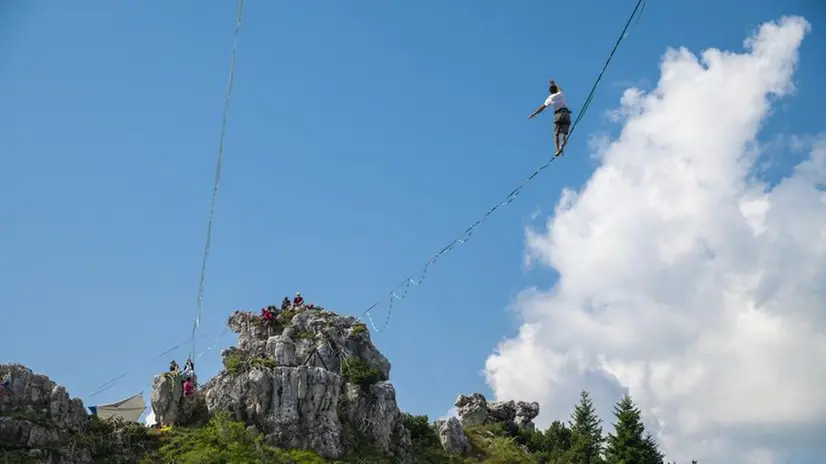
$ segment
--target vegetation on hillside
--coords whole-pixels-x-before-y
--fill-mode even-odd
[[[465,429],[471,448],[464,456],[450,456],[442,448],[435,428],[426,416],[403,414],[403,421],[411,436],[415,464],[663,464],[663,457],[654,438],[646,432],[639,411],[630,397],[624,397],[614,407],[615,424],[612,431],[606,435],[587,392],[583,392],[568,422],[554,421],[546,430],[528,430],[499,423],[472,427]],[[233,421],[227,413],[214,414],[202,427],[178,427],[166,430],[146,428],[137,424],[112,423],[94,420],[85,432],[72,441],[75,447],[86,447],[102,462],[149,464],[159,462],[174,464],[239,464],[252,462],[282,464],[392,464],[394,460],[379,456],[367,446],[360,447],[353,455],[338,461],[327,460],[310,451],[284,450],[267,445],[263,436],[241,422]],[[20,450],[4,450],[0,444],[0,463],[17,463],[30,462]]]

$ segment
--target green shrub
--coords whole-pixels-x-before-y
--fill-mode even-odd
[[[484,462],[492,464],[533,464],[537,463],[537,459],[532,455],[525,452],[518,446],[514,438],[510,437],[495,437],[493,441],[492,445]]]
[[[227,355],[223,362],[228,373],[235,375],[245,372],[253,368],[273,368],[277,366],[274,360],[270,358],[258,357],[251,357],[245,353],[238,350]]]
[[[416,463],[427,464],[458,463],[464,462],[462,458],[449,456],[443,449],[440,442],[435,428],[429,421],[428,415],[414,415],[407,413],[402,413],[402,420],[405,427],[410,433],[411,439],[413,446],[413,455],[416,456]]]
[[[161,445],[157,451],[145,457],[143,463],[158,462],[180,464],[241,463],[254,463],[291,464],[295,463],[320,464],[326,461],[314,453],[306,451],[285,451],[265,444],[263,435],[259,434],[253,435],[242,422],[232,421],[227,413],[216,413],[203,428],[174,428],[170,431],[158,434]]]
[[[511,435],[511,430],[500,423],[468,427],[465,431],[471,445],[470,456],[463,462],[472,463],[521,464],[535,464],[539,462],[537,457],[522,450],[516,438]]]
[[[243,352],[235,351],[228,354],[224,359],[224,365],[228,373],[233,374],[238,374],[243,371],[246,360],[246,357]]]
[[[262,357],[253,357],[248,359],[249,368],[264,368],[271,369],[276,367],[276,363],[274,359],[270,358]]]
[[[351,330],[353,334],[358,334],[368,332],[367,326],[362,323],[358,323],[353,325]]]
[[[301,310],[297,308],[292,308],[281,311],[278,315],[276,319],[281,325],[285,326],[289,325],[292,320]]]
[[[294,337],[300,339],[306,339],[310,340],[315,339],[316,335],[315,333],[311,332],[303,331],[301,331],[294,334]]]
[[[349,357],[342,362],[341,373],[345,381],[360,386],[364,392],[369,392],[369,386],[383,380],[380,372],[376,369],[371,367],[363,360],[357,357]]]
[[[428,447],[439,444],[438,436],[435,429],[430,423],[427,415],[414,415],[407,413],[402,413],[402,419],[403,425],[410,433],[411,439],[414,444],[418,443]]]

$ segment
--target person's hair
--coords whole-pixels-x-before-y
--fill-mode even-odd
[[[549,92],[552,94],[558,93],[559,92],[559,88],[558,87],[555,83],[551,83],[549,87]]]

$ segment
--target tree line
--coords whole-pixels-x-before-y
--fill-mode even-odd
[[[596,412],[588,392],[582,390],[579,402],[571,415],[569,422],[555,421],[544,431],[532,430],[514,430],[510,432],[520,443],[537,456],[540,463],[555,464],[664,464],[664,457],[655,438],[645,430],[640,413],[630,396],[626,395],[615,404],[613,414],[616,420],[612,433],[604,434],[602,423]],[[696,460],[690,464],[698,464]]]

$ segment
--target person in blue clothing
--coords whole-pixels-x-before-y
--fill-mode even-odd
[[[567,106],[561,87],[556,84],[554,80],[549,80],[549,95],[541,106],[529,116],[529,120],[534,118],[548,107],[553,107],[554,113],[554,143],[556,150],[554,157],[561,155],[567,142],[567,138],[571,124],[570,116],[571,112]]]

